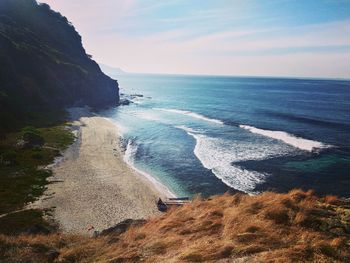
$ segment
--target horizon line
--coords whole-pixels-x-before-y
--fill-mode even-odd
[[[310,80],[323,80],[344,81],[350,81],[350,76],[349,78],[343,77],[325,77],[303,76],[282,76],[274,75],[276,76],[270,75],[234,75],[218,74],[214,74],[186,73],[168,73],[146,72],[132,72],[126,71],[120,68],[123,72],[124,73],[116,73],[116,75],[149,75],[162,75],[183,76],[194,76],[201,77],[199,76],[208,77],[226,77],[247,78],[264,78],[285,79],[298,79],[303,80],[301,79]],[[100,63],[112,68],[117,69],[117,67],[106,65],[108,64]],[[109,74],[104,73],[107,75]]]

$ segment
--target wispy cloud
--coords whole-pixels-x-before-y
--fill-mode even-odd
[[[326,51],[327,47],[333,50],[338,47],[344,51],[344,47],[350,46],[350,20],[345,21],[325,23],[315,25],[297,26],[289,28],[286,33],[286,28],[281,27],[254,29],[226,31],[197,36],[192,31],[187,29],[167,31],[150,35],[146,37],[131,37],[132,41],[145,42],[155,45],[171,47],[174,50],[180,50],[184,52],[192,52],[199,53],[200,51],[214,53],[219,51],[222,52],[255,52],[278,49],[284,49],[289,53],[296,49],[308,48],[308,52],[313,52],[309,48],[318,47],[323,48],[322,52]]]
[[[350,77],[349,67],[350,49],[350,2],[346,1],[311,0],[303,3],[288,0],[263,2],[254,0],[220,0],[216,1],[202,0],[176,0],[162,1],[148,0],[144,1],[136,0],[86,0],[82,1],[62,0],[45,0],[70,18],[82,34],[87,50],[103,63],[121,67],[128,71],[181,73],[277,75],[344,76]]]

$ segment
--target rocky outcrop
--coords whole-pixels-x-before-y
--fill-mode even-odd
[[[102,231],[99,235],[100,236],[113,235],[117,235],[117,236],[125,232],[132,226],[139,226],[143,225],[148,221],[142,219],[136,220],[131,219],[127,219],[123,221],[112,227],[106,229]]]
[[[45,109],[54,109],[77,105],[87,105],[97,108],[117,105],[119,101],[118,83],[103,73],[98,65],[85,51],[82,45],[81,37],[70,22],[64,16],[54,11],[46,4],[39,4],[34,0],[0,0],[0,106],[1,118],[20,118],[32,111],[41,111]]]

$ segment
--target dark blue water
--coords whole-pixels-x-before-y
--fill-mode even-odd
[[[191,195],[200,193],[205,196],[238,190],[249,193],[255,193],[271,190],[284,192],[296,187],[306,189],[312,188],[321,194],[333,194],[350,197],[350,81],[261,78],[155,75],[141,75],[131,74],[118,77],[122,93],[131,94],[143,94],[144,97],[134,99],[134,104],[117,108],[108,112],[109,116],[120,125],[127,148],[126,157],[138,168],[154,176],[178,195]]]

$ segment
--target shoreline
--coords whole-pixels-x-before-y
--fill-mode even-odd
[[[150,174],[137,168],[131,161],[127,160],[126,155],[125,157],[125,152],[127,149],[127,147],[124,148],[126,149],[122,149],[123,153],[124,153],[123,157],[123,161],[134,171],[140,176],[141,176],[147,179],[159,192],[168,197],[172,197],[174,198],[178,196],[174,193],[165,185],[156,178]],[[123,135],[118,131],[120,131],[118,125],[109,118],[105,117],[100,117],[111,123],[114,125],[118,132],[119,139],[121,140],[123,139]]]
[[[54,210],[50,218],[58,224],[60,231],[90,235],[89,229],[100,231],[115,225],[126,219],[146,219],[159,214],[156,204],[158,197],[164,198],[170,195],[175,196],[168,188],[150,175],[139,170],[130,163],[126,162],[124,158],[124,150],[121,143],[121,135],[118,130],[118,126],[110,119],[92,114],[85,108],[74,108],[69,110],[72,120],[72,129],[77,131],[77,140],[52,164],[47,167],[52,169],[53,174],[48,180],[47,190],[41,198],[27,207]]]

